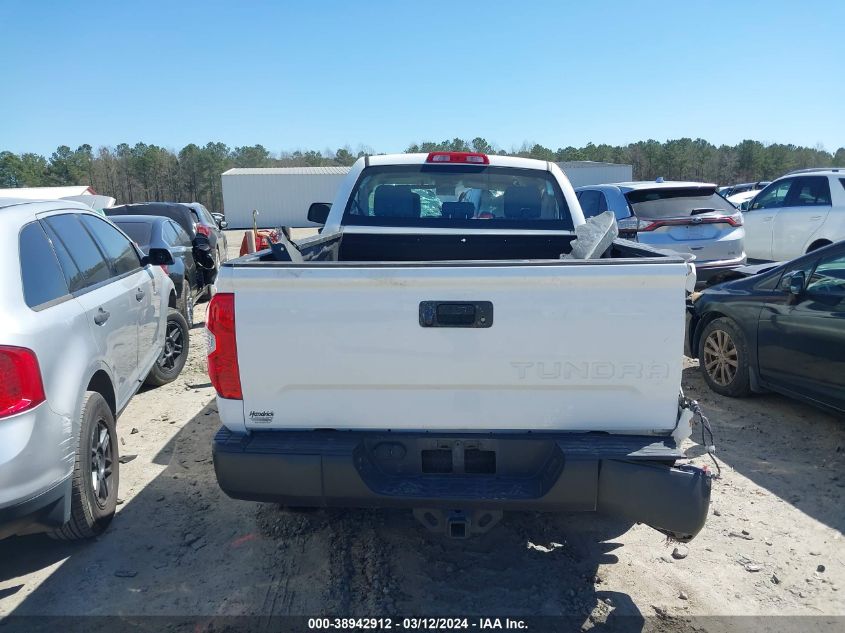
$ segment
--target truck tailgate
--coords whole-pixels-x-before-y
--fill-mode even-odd
[[[223,267],[219,291],[234,292],[238,355],[246,428],[282,429],[507,430],[567,430],[633,433],[665,433],[675,425],[684,336],[687,265],[676,260],[596,260],[590,261],[480,263],[309,265],[280,263]],[[492,308],[490,327],[424,327],[420,309],[423,302],[458,303],[458,314],[466,304],[488,301]]]

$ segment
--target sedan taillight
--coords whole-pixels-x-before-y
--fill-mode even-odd
[[[40,369],[36,355],[32,350],[26,348],[9,346],[0,346],[0,419],[34,408],[45,400],[45,396]]]
[[[204,225],[200,224],[196,224],[195,227],[197,232],[207,237],[210,237],[211,233],[211,229],[208,227]]]

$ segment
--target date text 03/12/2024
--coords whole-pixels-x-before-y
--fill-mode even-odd
[[[506,618],[421,618],[308,618],[308,630],[388,630],[392,629],[403,630],[469,630],[473,629],[482,630],[525,630],[529,628],[525,620]]]

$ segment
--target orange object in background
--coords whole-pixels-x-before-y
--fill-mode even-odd
[[[277,242],[279,238],[278,233],[275,229],[260,229],[257,231],[256,242],[256,251],[258,251],[269,248],[271,243]],[[247,247],[247,238],[245,234],[240,247],[240,256],[244,256],[248,252]]]

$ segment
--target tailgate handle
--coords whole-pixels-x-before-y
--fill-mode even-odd
[[[482,328],[488,328],[492,326],[493,320],[493,303],[488,301],[468,301],[466,302],[450,300],[446,301],[424,301],[419,304],[419,322],[422,327]]]

